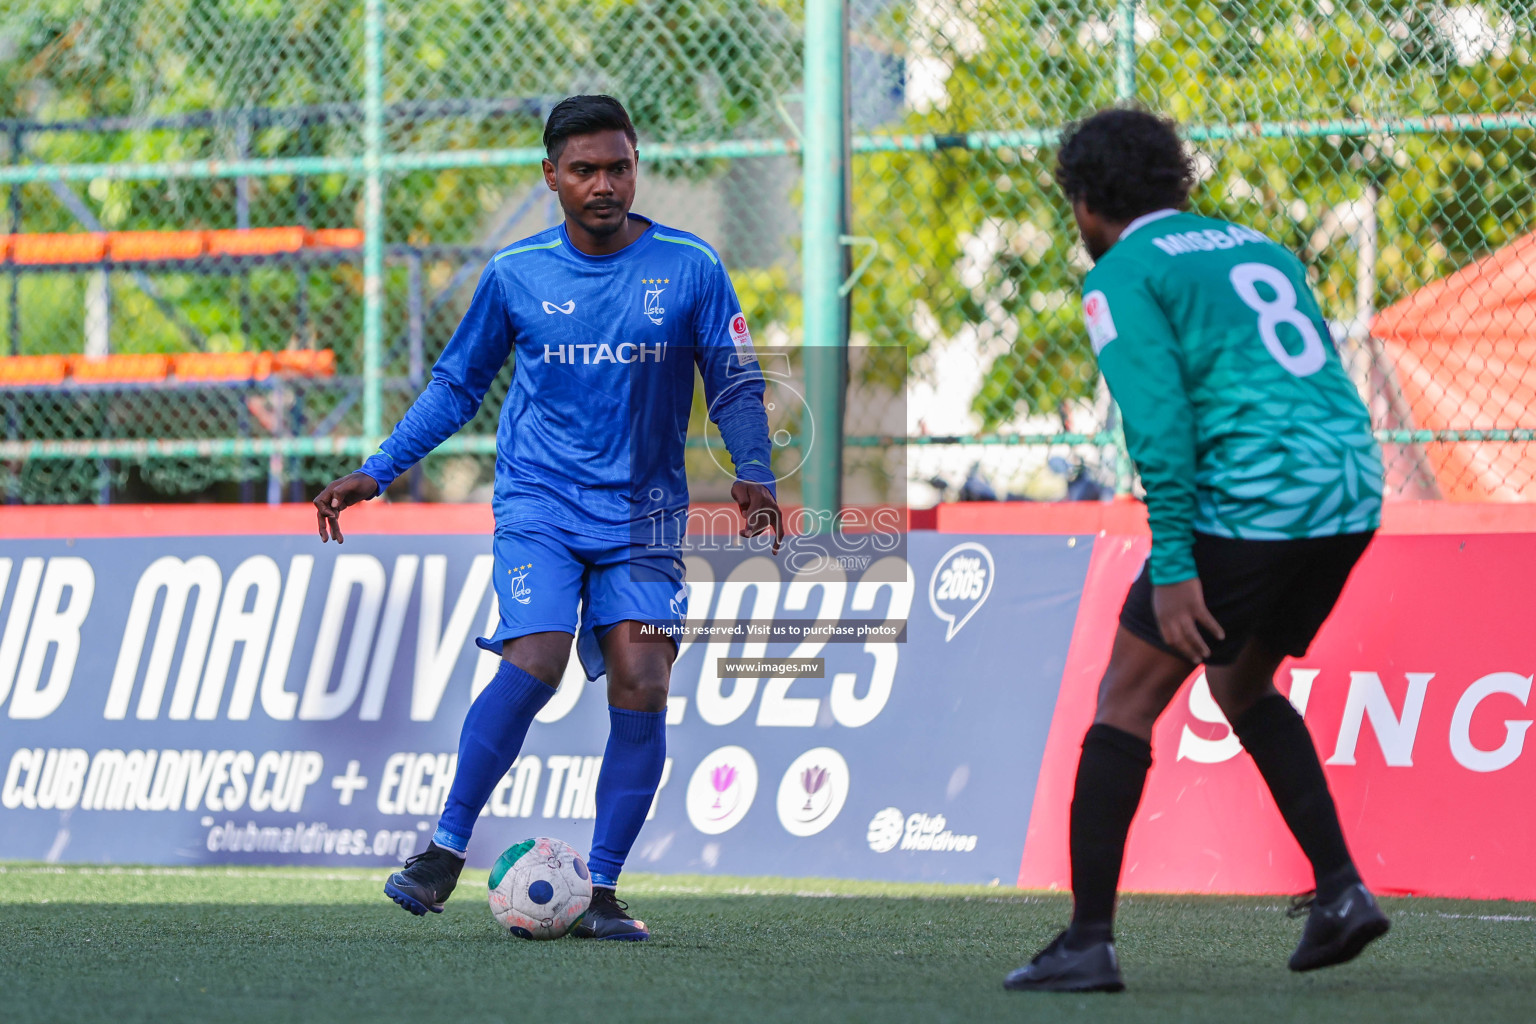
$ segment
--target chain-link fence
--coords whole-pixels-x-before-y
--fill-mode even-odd
[[[909,408],[913,474],[958,488],[971,472],[994,490],[1043,497],[1063,493],[1075,475],[1124,486],[1110,406],[1102,393],[1078,312],[1078,285],[1087,267],[1066,206],[1051,187],[1053,128],[1092,109],[1131,99],[1179,119],[1197,152],[1201,179],[1195,210],[1252,225],[1291,247],[1307,261],[1346,362],[1369,401],[1388,457],[1389,485],[1395,495],[1511,500],[1536,496],[1535,399],[1536,307],[1519,307],[1536,283],[1528,261],[1496,255],[1531,230],[1536,211],[1531,127],[1536,124],[1533,8],[1529,4],[1327,0],[1158,0],[1112,3],[921,0],[879,8],[867,29],[899,63],[902,106],[860,141],[854,194],[863,234],[886,226],[887,288],[859,293],[855,329],[874,339],[900,341],[915,355]],[[1445,304],[1436,282],[1463,266],[1463,322],[1433,321]],[[1068,432],[1100,443],[1055,451],[1067,462],[1050,469],[1043,443]],[[1502,261],[1502,280],[1482,261]],[[1417,301],[1430,322],[1405,310]]]
[[[906,481],[913,504],[959,495],[1092,496],[1131,484],[1079,317],[1076,292],[1087,263],[1051,178],[1054,134],[1064,122],[1115,102],[1136,101],[1180,119],[1200,157],[1195,209],[1253,225],[1298,251],[1310,266],[1345,359],[1372,407],[1395,495],[1516,500],[1536,495],[1536,310],[1531,248],[1536,19],[1529,4],[1327,0],[524,0],[41,0],[0,6],[0,183],[7,234],[0,276],[1,487],[9,501],[292,500],[361,460],[421,387],[490,253],[559,219],[538,171],[542,118],[564,94],[606,90],[625,101],[639,126],[644,173],[636,211],[704,236],[722,251],[760,345],[801,344],[810,228],[845,241],[850,343],[906,351],[906,403],[890,360],[849,382],[848,452],[906,451],[905,463],[874,457],[848,499],[887,498]],[[804,86],[832,23],[843,35],[842,94],[848,130],[847,210],[818,223],[801,153],[828,96]],[[422,499],[463,500],[488,493],[494,428],[508,370],[473,423],[398,487]],[[806,17],[832,4],[841,18]]]

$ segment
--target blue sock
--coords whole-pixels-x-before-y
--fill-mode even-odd
[[[434,832],[431,842],[438,846],[456,853],[463,859],[467,852],[468,836],[460,836],[439,825]]]
[[[459,852],[465,851],[475,824],[489,797],[518,754],[533,719],[555,693],[555,689],[504,659],[492,680],[471,705],[462,728],[455,776],[433,842]]]
[[[665,762],[665,711],[643,712],[610,707],[610,734],[597,782],[596,799],[596,820],[589,862],[594,884],[614,886],[652,804]]]

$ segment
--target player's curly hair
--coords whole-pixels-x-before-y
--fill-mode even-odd
[[[551,110],[543,132],[543,143],[550,160],[557,162],[566,140],[573,136],[591,134],[603,131],[623,131],[632,146],[637,146],[637,133],[628,114],[621,102],[608,94],[570,96],[560,102]]]
[[[1160,209],[1183,207],[1196,181],[1193,159],[1179,137],[1176,122],[1137,108],[1111,108],[1065,127],[1057,157],[1056,180],[1071,201],[1083,200],[1094,213],[1123,222]]]

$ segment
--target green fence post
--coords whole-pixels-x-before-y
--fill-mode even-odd
[[[384,0],[366,0],[364,12],[365,74],[365,124],[364,143],[365,197],[363,267],[364,288],[363,385],[363,435],[371,445],[378,442],[383,435],[382,422],[383,249],[384,237],[382,161],[383,137],[383,62]]]
[[[1125,101],[1135,94],[1135,66],[1136,56],[1135,19],[1140,0],[1119,0],[1116,22],[1115,92],[1117,100]]]
[[[1135,20],[1139,0],[1119,0],[1116,23],[1115,91],[1117,102],[1124,103],[1135,96],[1135,69],[1136,55]],[[1128,455],[1119,408],[1116,404],[1112,410],[1115,486],[1117,496],[1130,495],[1133,479],[1133,469]]]
[[[847,171],[844,62],[846,21],[844,0],[807,0],[805,11],[802,279],[806,389],[814,436],[804,467],[803,495],[805,508],[814,516],[818,529],[829,529],[841,505],[842,399],[846,338],[845,304],[842,296],[845,175]]]

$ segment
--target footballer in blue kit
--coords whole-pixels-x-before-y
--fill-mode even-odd
[[[650,932],[615,895],[619,875],[652,803],[664,764],[666,699],[676,644],[641,637],[637,624],[679,625],[688,610],[680,549],[689,505],[683,453],[698,367],[710,412],[735,466],[732,496],[745,518],[744,537],[772,531],[775,552],[782,535],[761,374],[737,296],[717,253],[697,237],[632,214],[638,159],[635,131],[621,103],[608,96],[572,96],[554,107],[544,130],[544,175],[565,213],[564,223],[502,249],[483,271],[467,312],[433,369],[432,379],[376,453],[316,497],[320,537],[341,541],[340,512],[377,494],[470,420],[510,356],[515,365],[498,425],[494,499],[494,583],[501,618],[495,632],[475,643],[503,657],[496,676],[472,703],[462,728],[455,779],[431,843],[386,881],[385,893],[414,915],[440,911],[455,886],[476,819],[518,752],[534,717],[555,692],[574,646],[588,679],[607,674],[610,732],[596,787],[596,820],[589,858],[594,900],[574,934],[587,938],[645,940]]]

